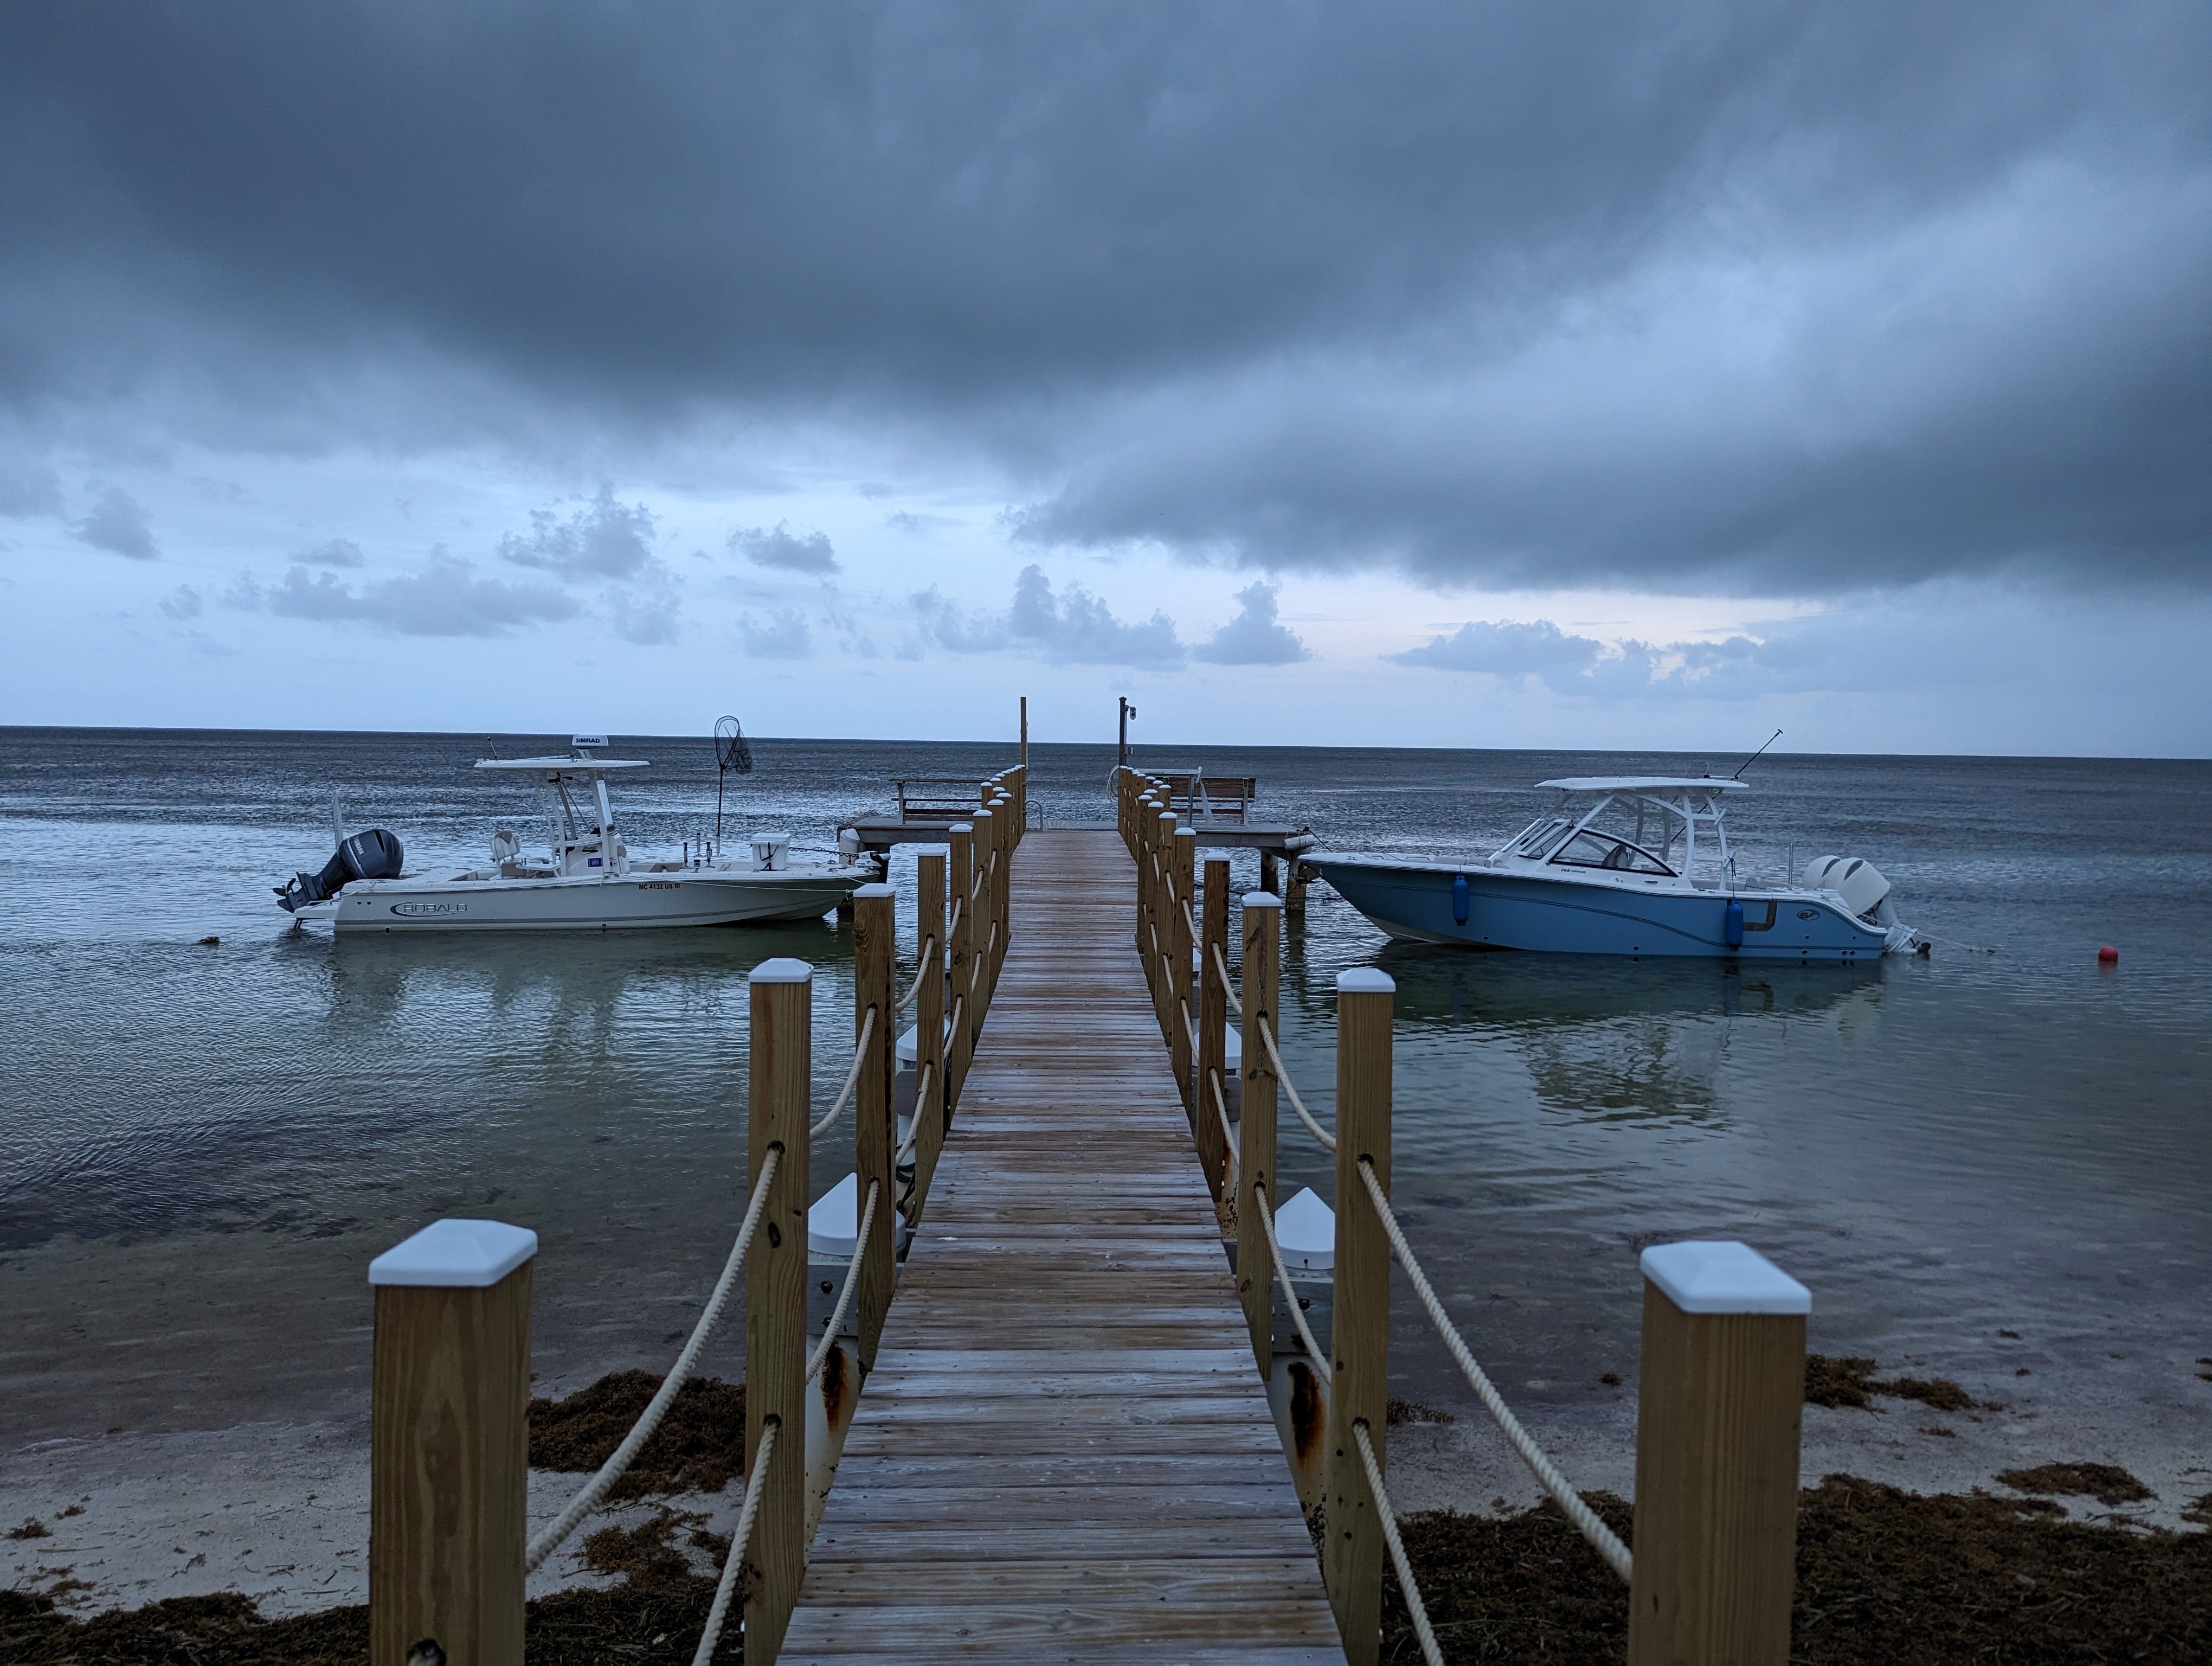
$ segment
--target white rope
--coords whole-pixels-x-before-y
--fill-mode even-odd
[[[1326,1359],[1309,1328],[1298,1304],[1296,1290],[1288,1274],[1276,1232],[1265,1183],[1253,1182],[1255,1199],[1277,1277],[1280,1282],[1294,1327],[1309,1358],[1318,1367],[1325,1367]]]
[[[1177,1003],[1187,1042],[1194,1057],[1200,1051],[1200,1042],[1193,1019],[1188,1001],[1178,996]]]
[[[1324,1128],[1310,1112],[1289,1078],[1282,1061],[1270,1026],[1264,1022],[1255,1025],[1271,1062],[1276,1079],[1291,1101],[1293,1110],[1316,1139],[1327,1149],[1334,1152],[1337,1147],[1337,1139]]]
[[[921,953],[915,979],[906,994],[896,1001],[894,1012],[902,1015],[917,999],[935,956],[936,939],[933,934],[926,942]]]
[[[809,1138],[817,1140],[836,1124],[854,1091],[866,1063],[878,1009],[872,1006],[865,1015],[851,1069],[836,1100],[823,1118],[811,1126]]]
[[[915,1110],[910,1120],[909,1131],[895,1156],[894,1167],[902,1167],[914,1153],[923,1123],[923,1109],[926,1104],[936,1067],[936,1060],[923,1061],[918,1075],[915,1104]]]
[[[1358,1170],[1401,1264],[1455,1359],[1512,1446],[1550,1496],[1625,1583],[1632,1578],[1632,1552],[1589,1507],[1520,1423],[1471,1353],[1459,1331],[1448,1316],[1409,1247],[1368,1158],[1359,1159]]]
[[[708,1666],[718,1645],[758,1511],[765,1480],[781,1425],[769,1420],[763,1426],[759,1445],[752,1456],[752,1473],[749,1478],[741,1512],[702,1637],[693,1657],[693,1666]]]
[[[1411,1569],[1371,1443],[1368,1424],[1363,1420],[1353,1423],[1353,1433],[1379,1519],[1426,1666],[1443,1666],[1443,1657]]]
[[[1241,999],[1231,983],[1220,943],[1217,941],[1211,945],[1212,963],[1230,1009],[1237,1017],[1242,1018],[1243,1012]]]
[[[835,1342],[850,1304],[866,1247],[870,1228],[881,1188],[879,1179],[872,1179],[863,1213],[857,1227],[855,1243],[842,1292],[819,1344],[810,1357],[803,1381],[811,1383],[818,1376]]]
[[[690,1337],[654,1395],[617,1448],[555,1521],[529,1542],[525,1572],[534,1572],[591,1511],[596,1508],[650,1438],[691,1371],[728,1298],[757,1225],[782,1152],[781,1146],[772,1146],[766,1155],[745,1215],[720,1276]]]
[[[1241,1164],[1241,1146],[1229,1120],[1218,1073],[1207,1072],[1207,1081],[1224,1138],[1225,1146],[1232,1164]],[[1224,1174],[1224,1189],[1229,1177]]]

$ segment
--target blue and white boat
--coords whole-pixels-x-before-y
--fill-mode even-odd
[[[1540,782],[1559,794],[1555,807],[1486,858],[1459,863],[1310,851],[1299,858],[1370,921],[1401,939],[1481,949],[1655,957],[1703,957],[1765,961],[1855,963],[1919,949],[1923,940],[1896,918],[1887,879],[1863,858],[1823,857],[1783,887],[1741,886],[1725,825],[1724,800],[1749,787],[1730,778],[1580,777]]]

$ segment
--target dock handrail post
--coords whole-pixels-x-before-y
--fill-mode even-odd
[[[1212,1102],[1217,1085],[1226,1104],[1225,1049],[1227,994],[1216,966],[1227,964],[1230,862],[1226,854],[1214,854],[1205,860],[1200,950],[1198,1018],[1199,1055],[1196,1062],[1196,1116],[1200,1149],[1210,1185],[1217,1199],[1227,1195],[1229,1146],[1220,1116]]]
[[[1237,1270],[1240,1292],[1261,1382],[1272,1381],[1273,1265],[1254,1192],[1264,1186],[1270,1211],[1279,1204],[1275,1184],[1277,1085],[1260,1031],[1275,1029],[1279,962],[1280,902],[1269,892],[1251,892],[1243,898],[1243,957],[1242,1098],[1237,1200]],[[1297,1300],[1295,1291],[1287,1291],[1286,1299]]]
[[[1630,1666],[1744,1663],[1746,1666],[1781,1666],[1789,1658],[1798,1494],[1805,1336],[1810,1292],[1746,1245],[1725,1242],[1674,1243],[1645,1249],[1631,1610],[1627,1657]]]
[[[747,1661],[772,1663],[780,1650],[804,1573],[806,1419],[804,1375],[807,1343],[807,1280],[812,967],[802,959],[773,958],[757,964],[749,976],[750,1019],[749,1132],[749,1172],[757,1177],[772,1150],[780,1153],[746,1262],[746,1451],[749,1465],[759,1452],[765,1426],[778,1426],[747,1560],[743,1623]]]
[[[1192,968],[1194,913],[1200,903],[1195,895],[1196,867],[1196,835],[1194,830],[1178,827],[1171,848],[1170,870],[1175,893],[1170,915],[1170,1052],[1175,1071],[1187,1103],[1194,1114],[1202,1114],[1198,1084],[1193,1076],[1194,1050],[1190,1043],[1198,1015],[1193,996],[1196,987]]]
[[[878,1186],[878,1204],[862,1255],[856,1292],[857,1329],[862,1368],[872,1370],[880,1335],[892,1298],[895,1278],[893,1203],[896,1197],[895,1083],[896,893],[890,885],[870,885],[854,891],[854,1014],[856,1043],[864,1028],[867,1037],[855,1098],[855,1173],[858,1200],[865,1200],[872,1185]]]
[[[1152,839],[1151,854],[1152,910],[1145,952],[1152,967],[1152,990],[1164,1041],[1172,1046],[1172,1012],[1169,1006],[1172,933],[1170,919],[1173,910],[1171,860],[1176,822],[1173,813],[1160,806],[1152,814]]]
[[[915,1178],[907,1214],[909,1225],[920,1220],[943,1140],[946,1073],[944,1028],[946,1006],[946,853],[925,849],[917,858],[917,943],[925,947],[934,941],[935,961],[920,968],[921,984],[916,1003],[915,1116],[918,1131],[915,1136]]]
[[[1363,1159],[1371,1165],[1386,1197],[1391,1187],[1392,1023],[1395,982],[1374,968],[1355,968],[1338,976],[1337,1146],[1332,1359],[1326,1462],[1323,1571],[1349,1666],[1372,1666],[1379,1656],[1380,1578],[1388,1548],[1352,1430],[1364,1423],[1380,1468],[1384,1465],[1388,1374],[1389,1243],[1358,1171]]]
[[[531,1302],[536,1233],[495,1221],[445,1219],[423,1229],[370,1262],[374,1315],[369,1571],[370,1658],[400,1663],[419,1642],[433,1641],[452,1659],[522,1666]]]
[[[980,1033],[991,995],[991,964],[994,955],[991,927],[996,915],[996,870],[999,850],[999,831],[994,814],[989,809],[980,809],[972,819],[974,859],[981,880],[979,887],[971,880],[976,918],[970,945],[968,1020],[970,1055]]]
[[[962,1018],[948,1037],[945,1108],[947,1128],[957,1110],[970,1057],[969,1018],[972,1012],[969,966],[975,911],[971,897],[974,865],[974,829],[969,822],[955,822],[948,828],[948,879],[950,890],[947,940],[948,1018],[956,1006]]]
[[[1000,927],[991,970],[991,983],[993,996],[1012,941],[1012,868],[1014,852],[1020,838],[1014,799],[1011,793],[1001,792],[994,801],[993,812],[1000,845],[999,858],[994,868],[994,916]]]

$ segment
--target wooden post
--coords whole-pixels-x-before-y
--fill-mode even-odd
[[[1280,1206],[1275,1177],[1277,1084],[1259,1029],[1276,1027],[1279,958],[1280,903],[1270,893],[1251,892],[1243,898],[1243,981],[1241,1153],[1237,1184],[1237,1271],[1240,1292],[1261,1382],[1272,1380],[1273,1264],[1254,1196],[1255,1187],[1265,1187],[1269,1210]]]
[[[1262,891],[1279,897],[1282,890],[1280,880],[1280,860],[1273,852],[1262,852],[1261,858]]]
[[[957,1110],[971,1055],[969,1018],[972,999],[964,999],[969,986],[975,908],[969,898],[974,863],[973,824],[955,822],[948,828],[948,907],[947,1018],[957,1008],[959,1018],[948,1037],[945,1112],[947,1129]]]
[[[1644,1288],[1628,1660],[1631,1666],[1782,1666],[1789,1659],[1808,1291],[1746,1245],[1728,1241],[1654,1245],[1641,1255]]]
[[[1012,857],[1018,837],[1012,795],[1001,792],[994,800],[993,812],[999,845],[998,859],[994,870],[994,916],[1000,929],[990,970],[993,997],[1012,940],[1011,890]]]
[[[750,1173],[757,1177],[770,1150],[781,1152],[746,1263],[746,1452],[750,1464],[759,1452],[763,1429],[773,1421],[778,1427],[747,1561],[743,1622],[747,1660],[762,1666],[776,1659],[804,1573],[806,1414],[803,1376],[808,1344],[806,1216],[810,1189],[810,1111],[812,968],[802,959],[775,958],[758,964],[750,972]]]
[[[1288,873],[1284,894],[1286,916],[1302,917],[1305,912],[1310,875],[1294,854],[1287,860]]]
[[[934,961],[924,967],[915,1005],[917,1040],[915,1116],[918,1120],[914,1150],[915,1177],[905,1217],[910,1226],[920,1220],[944,1139],[946,1067],[944,1031],[946,1001],[946,854],[929,849],[917,856],[918,943],[926,947],[934,939]]]
[[[1019,765],[1025,771],[1028,763],[1029,742],[1029,728],[1027,699],[1025,696],[1020,697],[1020,725]]]
[[[1172,982],[1171,979],[1174,902],[1172,855],[1175,845],[1176,817],[1164,807],[1154,812],[1152,843],[1153,909],[1148,952],[1154,964],[1153,988],[1157,1013],[1164,1040],[1173,1051]]]
[[[1390,1248],[1358,1166],[1363,1157],[1371,1164],[1386,1196],[1391,1187],[1392,1012],[1395,982],[1381,971],[1362,967],[1340,973],[1334,1299],[1325,1490],[1327,1526],[1322,1568],[1349,1666],[1371,1666],[1379,1655],[1380,1580],[1388,1547],[1352,1431],[1364,1422],[1380,1467],[1385,1465]]]
[[[374,1301],[369,1659],[381,1666],[401,1666],[419,1643],[434,1643],[448,1661],[477,1666],[522,1666],[531,1299],[536,1233],[491,1220],[443,1219],[426,1227],[370,1262]]]
[[[1170,921],[1171,945],[1170,1055],[1187,1103],[1196,1115],[1199,1110],[1198,1085],[1194,1078],[1194,1049],[1192,1044],[1198,1015],[1192,962],[1195,942],[1196,910],[1200,904],[1195,894],[1196,870],[1195,863],[1196,836],[1194,830],[1178,828],[1171,849],[1170,867],[1176,898]]]
[[[992,928],[995,925],[996,877],[994,870],[999,846],[997,819],[989,809],[981,809],[972,819],[975,859],[981,885],[970,882],[976,921],[971,943],[969,997],[968,1010],[971,1050],[980,1034],[991,996],[991,968],[997,954]]]
[[[864,1371],[872,1369],[878,1339],[892,1297],[896,1274],[893,1225],[898,1192],[894,1161],[897,1147],[896,1124],[896,891],[888,884],[864,885],[854,891],[855,1039],[872,1009],[875,1017],[854,1097],[856,1206],[863,1209],[871,1183],[879,1184],[878,1202],[862,1256],[855,1295],[860,1359]]]
[[[1199,970],[1197,976],[1199,1049],[1195,1067],[1197,1145],[1216,1198],[1227,1195],[1229,1147],[1221,1114],[1213,1103],[1217,1085],[1226,1104],[1225,1051],[1227,994],[1215,969],[1226,962],[1230,860],[1224,854],[1210,856],[1205,861]]]

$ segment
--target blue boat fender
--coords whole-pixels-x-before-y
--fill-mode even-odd
[[[1724,942],[1729,949],[1740,949],[1743,945],[1745,932],[1744,911],[1741,899],[1730,897],[1726,904],[1724,917]]]
[[[1467,926],[1470,916],[1471,890],[1468,879],[1464,873],[1455,875],[1452,887],[1452,912],[1455,923],[1462,927]]]

